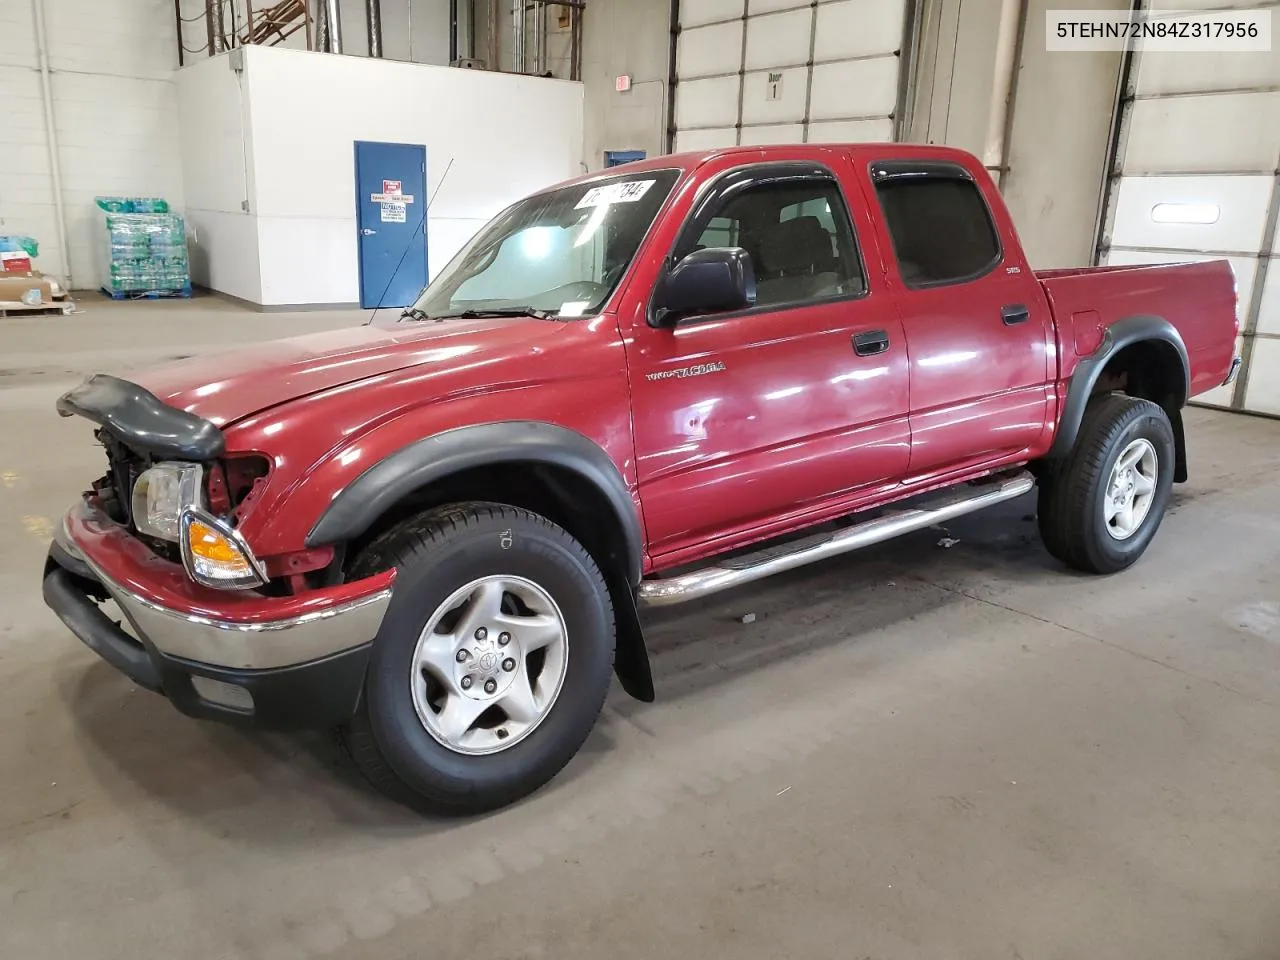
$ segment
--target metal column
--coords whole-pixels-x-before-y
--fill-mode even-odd
[[[340,0],[325,0],[326,14],[328,21],[329,43],[330,52],[340,55],[343,51],[342,42],[342,36]]]
[[[383,57],[382,48],[382,32],[380,0],[366,0],[366,11],[368,50],[369,58],[379,58]]]

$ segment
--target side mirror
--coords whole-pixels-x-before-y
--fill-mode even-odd
[[[754,269],[749,255],[742,247],[702,249],[686,255],[668,274],[650,322],[655,327],[672,326],[682,317],[698,314],[733,311],[753,306],[757,297]]]

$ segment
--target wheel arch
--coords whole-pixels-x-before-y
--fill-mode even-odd
[[[1175,480],[1182,483],[1187,477],[1186,453],[1181,411],[1188,398],[1190,389],[1190,363],[1185,343],[1176,328],[1162,316],[1144,314],[1125,317],[1108,326],[1098,348],[1090,355],[1081,359],[1070,379],[1056,437],[1046,459],[1054,460],[1066,457],[1075,446],[1089,401],[1100,392],[1118,391],[1153,401],[1166,411],[1174,428],[1176,460]]]
[[[382,531],[423,510],[456,500],[487,500],[533,510],[565,528],[591,553],[603,571],[615,612],[617,639],[614,668],[624,689],[635,698],[650,702],[654,697],[652,678],[633,591],[641,579],[644,545],[641,518],[621,472],[606,451],[589,438],[571,429],[540,421],[509,421],[455,428],[414,442],[371,465],[336,496],[306,536],[307,547],[343,543],[351,557]]]

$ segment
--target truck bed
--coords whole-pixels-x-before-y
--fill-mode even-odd
[[[1236,306],[1236,283],[1229,263],[1225,259],[1202,262],[1131,266],[1106,266],[1035,271],[1055,316],[1058,333],[1059,379],[1069,377],[1079,359],[1092,353],[1102,342],[1104,331],[1117,320],[1134,315],[1156,315],[1168,321],[1181,335],[1191,361],[1189,396],[1195,396],[1218,386],[1228,374],[1235,354],[1239,325]]]

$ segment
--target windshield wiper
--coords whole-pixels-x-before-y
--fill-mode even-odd
[[[455,313],[439,315],[432,319],[473,319],[503,317],[528,317],[544,320],[556,319],[559,314],[530,307],[499,307],[495,308],[470,309]]]
[[[410,307],[403,310],[399,319],[410,319],[420,321],[424,321],[432,319],[426,312],[417,307]]]

